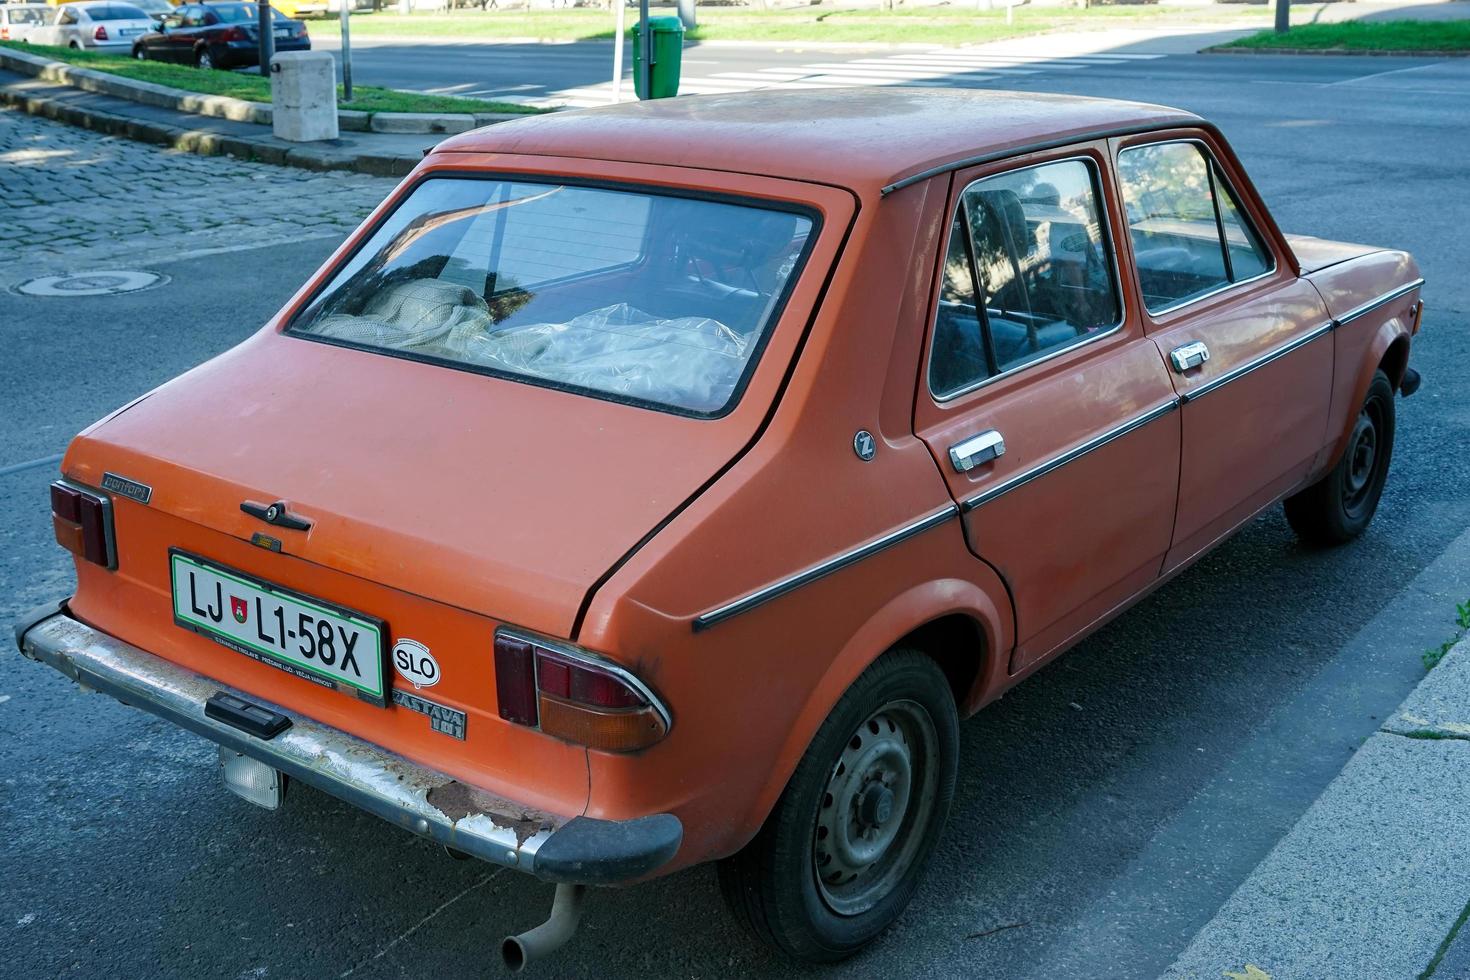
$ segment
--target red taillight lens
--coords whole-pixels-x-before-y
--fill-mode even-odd
[[[54,531],[57,542],[74,554],[90,562],[111,568],[113,551],[111,538],[110,499],[61,482],[51,484],[50,492]]]
[[[108,35],[104,26],[99,25],[94,32],[94,39],[100,41],[104,41],[108,40]]]
[[[244,28],[236,26],[229,29],[220,35],[221,40],[228,42],[231,41],[244,41],[249,40],[249,35]]]
[[[622,668],[589,654],[552,641],[543,642],[503,629],[495,637],[496,686],[500,716],[508,721],[541,729],[548,734],[604,751],[627,752],[645,748],[662,738],[669,729],[668,713],[645,686]]]

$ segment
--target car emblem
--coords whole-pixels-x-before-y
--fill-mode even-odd
[[[148,486],[110,472],[105,472],[101,484],[102,489],[119,494],[142,504],[147,504],[151,501],[152,488]]]
[[[248,606],[245,600],[231,595],[230,600],[230,605],[232,614],[237,623],[242,624],[246,622],[248,615]]]
[[[866,429],[857,431],[853,440],[853,448],[858,458],[866,462],[873,459],[876,453],[876,441],[870,432]]]
[[[302,531],[308,530],[312,525],[311,521],[288,513],[286,501],[277,501],[268,505],[257,503],[253,501],[241,502],[240,508],[243,512],[262,520],[271,525]]]

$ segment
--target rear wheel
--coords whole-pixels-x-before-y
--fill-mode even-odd
[[[1344,543],[1360,535],[1373,518],[1386,480],[1393,450],[1395,427],[1394,387],[1381,369],[1374,376],[1353,427],[1346,450],[1336,466],[1322,479],[1286,500],[1284,506],[1288,522],[1303,541],[1317,545],[1332,545]]]
[[[216,67],[214,60],[207,47],[200,47],[196,52],[195,61],[196,67],[203,69],[212,69]]]
[[[793,958],[813,962],[831,962],[847,957],[874,939],[896,919],[910,900],[945,822],[953,794],[958,746],[958,718],[948,682],[933,660],[913,650],[897,649],[879,659],[853,683],[823,724],[759,834],[743,851],[719,863],[722,890],[737,918],[762,941]]]

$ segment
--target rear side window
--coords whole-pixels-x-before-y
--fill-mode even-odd
[[[108,6],[89,8],[87,12],[89,17],[95,21],[136,20],[149,20],[147,13],[140,8],[130,5],[110,5]]]
[[[929,367],[930,392],[942,399],[962,393],[986,380],[1110,331],[1121,323],[1121,304],[1102,211],[1095,167],[1089,160],[1074,159],[1023,169],[979,180],[966,188],[951,224]]]
[[[733,406],[809,248],[816,219],[805,212],[660,193],[524,181],[435,178],[422,182],[292,323],[289,333],[709,418]]]
[[[1144,303],[1151,313],[1161,313],[1230,284],[1261,276],[1273,268],[1273,260],[1239,206],[1238,199],[1200,145],[1191,142],[1171,142],[1130,148],[1120,152],[1118,168]]]

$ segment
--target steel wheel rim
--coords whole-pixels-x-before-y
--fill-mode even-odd
[[[213,66],[211,57],[207,51],[201,51],[198,62],[199,67],[204,68],[212,68]]]
[[[915,701],[901,699],[888,702],[874,712],[853,732],[834,764],[820,798],[813,841],[812,862],[817,888],[825,904],[838,915],[855,916],[872,908],[896,887],[913,865],[934,808],[938,783],[938,734],[929,713]]]
[[[1370,400],[1364,407],[1356,423],[1347,452],[1347,464],[1344,474],[1344,504],[1347,512],[1357,514],[1366,503],[1376,482],[1383,457],[1380,444],[1381,420],[1381,410],[1376,401]]]

